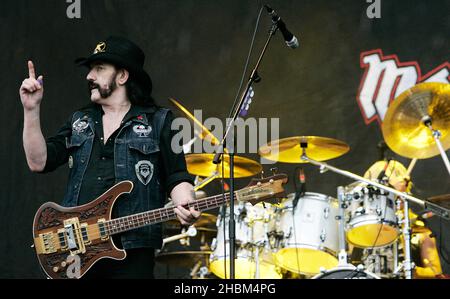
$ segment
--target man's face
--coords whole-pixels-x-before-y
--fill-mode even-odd
[[[100,62],[96,62],[91,65],[90,71],[87,76],[89,92],[90,92],[91,101],[98,102],[109,97],[114,91],[117,87],[116,79],[117,75],[117,70],[113,65],[106,63]]]

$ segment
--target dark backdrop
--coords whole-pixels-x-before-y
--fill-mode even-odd
[[[70,19],[66,16],[67,2],[60,0],[33,1],[17,0],[4,0],[0,2],[1,64],[0,95],[2,106],[0,113],[1,140],[0,157],[0,212],[1,226],[0,253],[0,277],[17,278],[42,277],[32,249],[31,225],[35,211],[44,201],[61,201],[67,178],[67,168],[63,167],[51,174],[41,175],[31,173],[27,168],[22,143],[23,114],[18,92],[21,82],[27,75],[26,60],[32,58],[39,73],[44,75],[45,93],[42,105],[42,129],[46,136],[55,133],[71,112],[89,101],[85,80],[86,70],[74,66],[73,59],[89,54],[97,43],[111,34],[128,36],[143,48],[147,56],[145,66],[153,79],[155,97],[161,105],[169,106],[167,99],[173,96],[190,110],[203,109],[203,117],[226,118],[237,90],[261,1],[154,0],[150,1],[100,0],[81,0],[81,19]],[[377,144],[382,138],[380,127],[376,122],[366,125],[355,98],[363,72],[359,65],[360,52],[381,48],[385,54],[397,54],[402,61],[418,61],[424,74],[449,59],[450,22],[448,16],[449,2],[444,0],[399,1],[381,0],[382,19],[368,19],[366,15],[367,2],[363,0],[343,1],[305,1],[269,1],[300,39],[301,47],[296,50],[287,49],[279,33],[273,40],[260,69],[261,83],[255,86],[256,94],[249,114],[253,117],[280,118],[280,138],[301,135],[316,135],[339,139],[349,144],[351,152],[329,163],[361,175],[378,157]],[[417,197],[424,198],[450,192],[447,174],[440,156],[417,162],[412,176]],[[349,184],[352,180],[333,173],[320,174],[315,166],[305,165],[308,181],[308,190],[335,196],[337,186]],[[450,243],[449,222],[432,219],[429,224],[437,236],[444,270],[450,272],[447,256]],[[264,13],[256,40],[256,54],[263,44],[271,20]],[[279,171],[292,175],[296,164],[277,164]],[[220,192],[218,184],[212,183],[204,189],[210,195]],[[407,165],[410,161],[390,152],[393,158]],[[248,179],[239,179],[236,186],[241,187],[248,183]],[[244,155],[257,161],[258,155]],[[287,185],[288,192],[293,192],[293,185]]]

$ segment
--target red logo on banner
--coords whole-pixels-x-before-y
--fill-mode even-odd
[[[357,100],[366,124],[370,124],[372,121],[376,120],[381,124],[384,117],[391,102],[404,91],[421,82],[435,82],[450,83],[450,62],[445,62],[426,74],[422,76],[420,67],[417,61],[404,62],[400,62],[397,55],[384,56],[381,49],[377,49],[361,53],[360,58],[360,66],[365,70],[361,80],[357,96]]]

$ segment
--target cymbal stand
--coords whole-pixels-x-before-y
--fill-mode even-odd
[[[338,228],[339,238],[339,246],[338,263],[338,267],[345,267],[352,266],[348,262],[348,257],[346,249],[345,226],[345,209],[347,206],[345,202],[346,200],[344,189],[342,186],[339,186],[337,190],[339,209],[339,213],[338,220],[339,224]]]
[[[432,120],[430,116],[425,116],[422,120],[425,126],[427,126],[430,130],[433,137],[435,139],[436,145],[438,148],[441,156],[443,160],[449,174],[450,176],[450,163],[440,140],[440,139],[442,135],[440,131],[438,130],[433,129],[432,124]]]
[[[411,259],[411,242],[410,244],[411,238],[411,226],[409,216],[409,204],[407,200],[403,200],[404,210],[404,219],[400,222],[403,224],[403,228],[402,233],[404,237],[404,259],[399,267],[393,272],[395,276],[402,268],[406,279],[412,279],[412,269],[414,268],[414,264]]]
[[[196,185],[194,187],[194,191],[197,191],[205,186],[211,182],[215,179],[219,177],[219,173],[218,171],[214,171],[211,175],[206,178],[204,178],[201,182],[197,183],[196,181]]]

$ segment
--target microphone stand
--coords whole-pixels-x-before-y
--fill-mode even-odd
[[[222,140],[218,146],[218,150],[213,160],[213,164],[219,164],[223,153],[228,136],[235,123],[248,92],[253,83],[258,83],[261,79],[259,76],[257,71],[259,67],[270,42],[272,38],[275,34],[279,27],[277,22],[272,22],[271,28],[269,31],[269,35],[258,60],[251,74],[244,91],[241,95],[240,99],[232,118],[228,125],[226,132]],[[235,258],[236,254],[235,241],[235,231],[234,208],[234,157],[235,139],[233,134],[231,148],[228,150],[230,170],[230,210],[229,229],[230,265],[230,279],[235,279]]]

